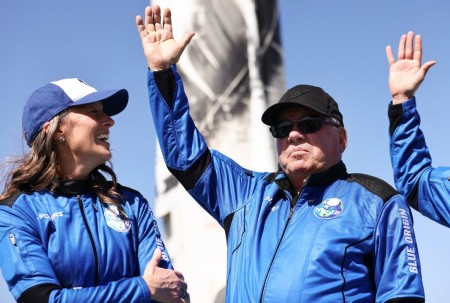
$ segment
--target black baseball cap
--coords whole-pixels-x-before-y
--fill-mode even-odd
[[[264,124],[271,126],[276,124],[279,114],[286,109],[298,106],[303,106],[311,109],[322,115],[334,118],[340,122],[341,126],[343,126],[343,116],[339,110],[338,105],[334,99],[320,87],[302,84],[291,88],[282,96],[278,103],[271,105],[263,114],[261,119]]]

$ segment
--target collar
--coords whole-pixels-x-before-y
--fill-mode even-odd
[[[349,176],[347,172],[346,167],[342,160],[335,165],[323,172],[317,173],[310,176],[307,181],[302,187],[311,186],[325,186],[330,184],[334,182],[339,179],[345,179]],[[293,193],[295,191],[289,181],[285,174],[284,174],[281,169],[276,172],[270,175],[268,180],[269,182],[273,181],[282,189]]]
[[[72,179],[66,180],[62,179],[58,179],[53,182],[52,187],[54,188],[54,192],[60,195],[67,196],[85,194],[91,191],[92,189],[90,185],[90,180],[88,179]]]
[[[339,179],[345,179],[349,176],[348,175],[345,164],[341,161],[326,171],[314,174],[310,176],[305,186],[325,186],[330,184],[334,182]]]

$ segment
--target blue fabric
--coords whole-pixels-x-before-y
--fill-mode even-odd
[[[409,199],[417,199],[418,211],[429,218],[445,226],[450,227],[450,167],[432,167],[432,161],[431,156],[426,144],[424,135],[420,128],[420,117],[416,107],[416,100],[413,98],[400,105],[402,110],[399,113],[402,117],[392,117],[401,119],[390,138],[390,151],[395,183],[398,190]],[[392,111],[392,105],[389,110]]]
[[[347,176],[343,162],[324,174],[312,175],[296,201],[289,191],[279,186],[287,179],[281,172],[276,175],[266,172],[250,172],[229,158],[217,151],[209,149],[190,116],[188,103],[179,73],[172,66],[176,82],[176,91],[170,103],[165,101],[155,81],[155,73],[148,71],[148,82],[150,105],[156,130],[163,156],[169,169],[179,172],[186,171],[196,165],[199,159],[210,153],[211,161],[189,192],[196,201],[224,227],[228,218],[233,217],[227,236],[227,283],[226,302],[385,302],[390,299],[415,298],[424,299],[419,257],[413,229],[413,223],[409,207],[403,196],[396,194],[386,201],[356,182],[335,176]],[[320,183],[327,179],[331,180],[326,186]]]
[[[89,193],[72,197],[59,196],[46,190],[28,195],[22,193],[12,205],[0,205],[0,264],[3,275],[15,299],[19,298],[23,292],[34,286],[47,283],[59,285],[60,289],[51,292],[49,302],[151,302],[150,293],[142,275],[157,246],[163,251],[163,259],[158,266],[172,269],[172,264],[161,240],[161,236],[149,205],[145,198],[136,191],[120,187],[125,200],[123,207],[128,219],[120,220],[110,212],[111,208],[100,202],[97,196]],[[99,261],[97,271],[94,250]],[[95,248],[91,243],[89,233],[91,233]],[[87,227],[83,219],[83,212],[87,220]],[[78,205],[81,200],[83,209]],[[94,281],[98,274],[98,283]]]

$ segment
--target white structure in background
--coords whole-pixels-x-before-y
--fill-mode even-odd
[[[218,0],[159,0],[154,2],[163,7],[171,7],[175,39],[180,38],[186,31],[194,31],[196,35],[185,51],[177,65],[178,70],[182,76],[190,103],[191,113],[197,126],[205,137],[210,148],[219,150],[247,168],[259,171],[273,171],[277,170],[275,149],[267,127],[262,124],[260,117],[267,106],[278,100],[285,90],[284,76],[279,31],[279,16],[277,0],[232,0],[228,1]],[[170,175],[158,150],[156,165],[156,188],[157,194],[155,206],[156,214],[162,221],[164,238],[175,267],[183,273],[187,282],[192,302],[200,303],[223,302],[223,292],[226,282],[226,242],[224,230],[190,197],[176,179]]]

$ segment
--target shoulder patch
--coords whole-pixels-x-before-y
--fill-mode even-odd
[[[17,199],[22,193],[21,192],[17,192],[4,199],[0,200],[0,205],[5,205],[11,207]]]
[[[349,175],[346,181],[352,182],[356,182],[358,183],[369,191],[378,196],[385,202],[398,193],[392,186],[383,180],[376,177],[364,174],[354,173]]]

